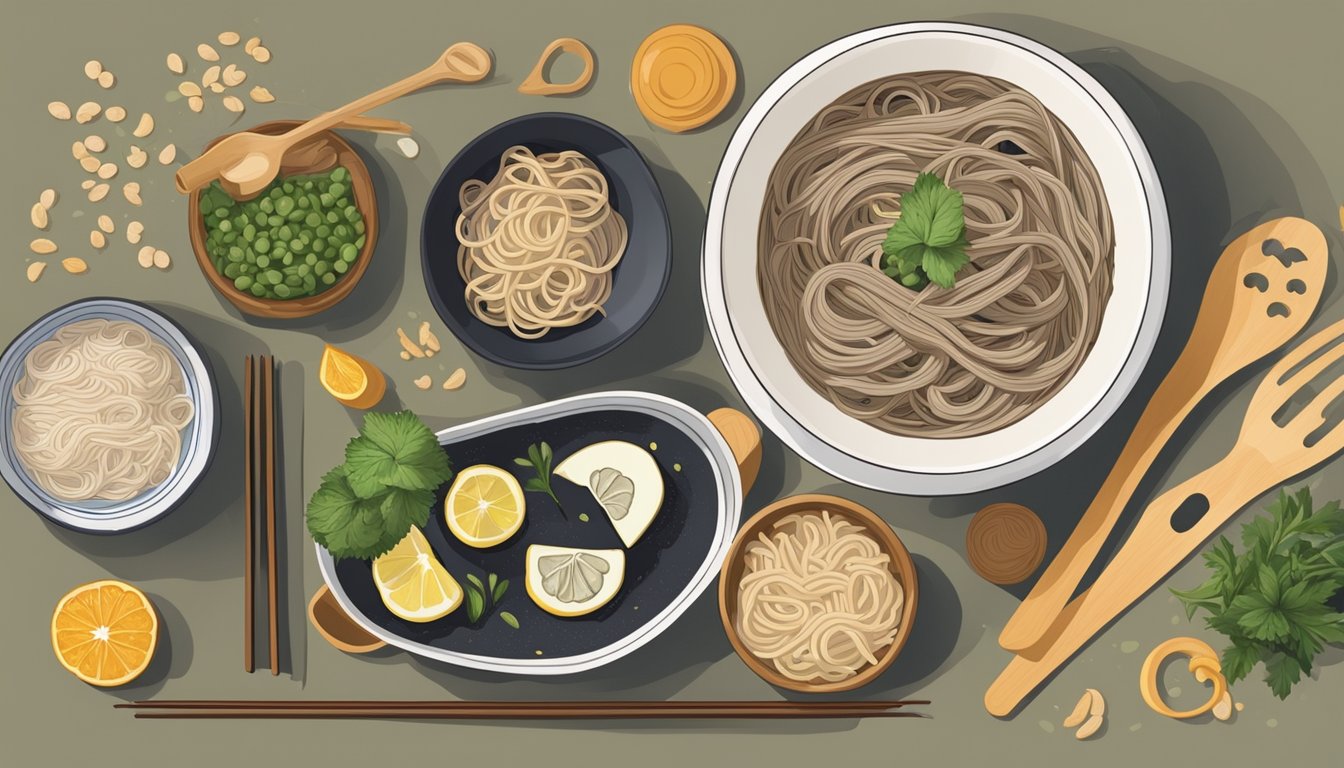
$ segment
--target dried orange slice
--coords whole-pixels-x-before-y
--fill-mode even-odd
[[[377,404],[383,397],[386,386],[385,377],[379,369],[367,361],[330,345],[326,345],[320,362],[319,378],[324,388],[335,398],[348,407],[359,409],[367,409]]]
[[[158,635],[158,618],[150,601],[139,589],[118,580],[102,580],[76,587],[60,600],[53,615],[51,627],[52,646],[58,659],[65,668],[84,682],[101,687],[118,686],[135,679],[147,668],[154,653]]]

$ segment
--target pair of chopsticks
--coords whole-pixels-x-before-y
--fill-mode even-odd
[[[245,459],[246,463],[245,574],[244,584],[245,616],[244,669],[250,673],[254,671],[255,611],[255,574],[259,570],[258,553],[264,551],[267,594],[267,618],[269,638],[269,664],[272,675],[279,675],[277,545],[276,527],[277,503],[277,444],[279,440],[276,409],[275,361],[273,356],[248,356],[245,360]]]
[[[895,718],[928,717],[920,713],[902,710],[907,705],[929,705],[929,700],[887,701],[420,701],[391,701],[213,700],[168,700],[119,703],[114,708],[134,710],[137,719],[426,719],[455,720],[639,719],[790,719],[813,718]]]

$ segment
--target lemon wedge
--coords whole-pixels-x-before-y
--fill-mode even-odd
[[[664,496],[664,481],[656,461],[649,452],[637,445],[623,441],[604,441],[584,447],[567,458],[555,468],[554,474],[588,488],[608,517],[627,548],[634,546],[652,523],[661,508]]]
[[[383,397],[386,387],[385,377],[377,367],[365,360],[330,345],[326,345],[319,366],[319,381],[327,392],[346,406],[364,410],[376,405]]]
[[[445,513],[449,530],[463,543],[476,548],[488,548],[504,542],[519,530],[525,518],[525,502],[522,489],[512,474],[496,466],[482,464],[469,467],[461,471],[451,487],[445,500]]]
[[[398,617],[413,622],[430,622],[449,614],[462,603],[463,592],[459,584],[436,558],[420,528],[412,527],[407,535],[388,552],[372,561],[372,574],[382,600],[389,610]]]
[[[532,544],[527,550],[525,583],[528,594],[536,605],[551,614],[563,617],[581,616],[595,611],[610,601],[619,590],[623,582],[625,565],[625,552],[619,549],[581,549]]]

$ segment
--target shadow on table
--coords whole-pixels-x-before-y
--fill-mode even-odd
[[[1334,202],[1320,171],[1293,131],[1267,105],[1226,84],[1139,49],[1120,50],[1107,39],[1045,19],[998,14],[970,17],[973,21],[1016,31],[1070,50],[1058,41],[1083,37],[1096,47],[1067,54],[1115,96],[1142,135],[1161,178],[1171,223],[1172,265],[1170,292],[1163,327],[1146,370],[1121,408],[1085,445],[1047,471],[1000,489],[932,501],[931,511],[944,518],[967,515],[994,501],[1015,501],[1034,509],[1046,524],[1050,539],[1045,564],[1059,550],[1112,466],[1140,413],[1181,351],[1192,328],[1209,273],[1225,245],[1250,227],[1276,216],[1299,215],[1319,221],[1333,220]],[[1085,581],[1093,580],[1154,491],[1164,485],[1172,465],[1216,407],[1232,390],[1260,375],[1273,362],[1270,358],[1232,378],[1188,418],[1156,461]],[[1150,62],[1164,72],[1181,72],[1181,79],[1167,79],[1143,63]],[[1006,589],[1022,598],[1033,581]],[[1338,233],[1326,234],[1339,248]]]

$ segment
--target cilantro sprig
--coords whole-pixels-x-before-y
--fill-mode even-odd
[[[514,458],[514,463],[522,467],[532,468],[535,472],[535,477],[529,478],[524,485],[525,491],[542,492],[548,495],[555,504],[563,517],[567,517],[562,506],[551,485],[551,466],[553,458],[552,450],[548,443],[544,441],[538,444],[530,444],[527,449],[528,457]]]
[[[1172,590],[1184,604],[1189,619],[1199,610],[1207,611],[1206,625],[1226,636],[1232,643],[1222,653],[1222,668],[1230,684],[1246,677],[1257,663],[1265,663],[1265,680],[1276,697],[1286,698],[1294,685],[1312,670],[1313,660],[1326,644],[1344,643],[1344,615],[1329,605],[1344,585],[1344,511],[1336,500],[1314,510],[1310,491],[1304,487],[1292,496],[1283,490],[1268,509],[1272,516],[1254,519],[1242,528],[1243,553],[1238,554],[1227,537],[1221,537],[1203,557],[1212,574],[1204,584],[1187,591]]]
[[[345,451],[345,462],[328,472],[309,501],[305,515],[310,535],[337,559],[372,559],[387,552],[415,526],[425,525],[438,488],[452,478],[451,464],[433,432],[410,410],[387,414],[367,413],[359,435],[349,441]]]
[[[953,287],[957,273],[970,262],[965,250],[969,244],[965,237],[964,199],[961,193],[949,187],[935,173],[925,172],[918,175],[912,188],[901,196],[899,217],[890,228],[882,245],[882,271],[905,286],[919,291],[931,281],[944,289]]]

